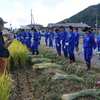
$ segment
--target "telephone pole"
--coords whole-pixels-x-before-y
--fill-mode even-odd
[[[32,13],[32,8],[31,11],[31,26],[33,24],[32,17],[33,16]]]

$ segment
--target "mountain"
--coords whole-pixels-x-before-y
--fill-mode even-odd
[[[96,18],[97,18],[97,21],[100,28],[100,4],[97,5],[94,5],[87,8],[84,10],[78,13],[79,13],[67,19],[64,19],[64,20],[57,23],[66,23],[66,22],[69,22],[69,23],[80,23],[80,22],[88,24],[90,26],[94,27],[96,25]],[[97,16],[97,17],[96,17]]]

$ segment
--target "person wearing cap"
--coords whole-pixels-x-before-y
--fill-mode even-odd
[[[55,39],[56,49],[58,56],[61,56],[61,35],[58,28],[57,30],[56,28],[55,33]]]
[[[86,33],[85,34],[83,38],[83,42],[84,54],[84,58],[87,66],[87,70],[90,70],[91,68],[91,61],[93,54],[93,47],[95,50],[95,38],[94,40],[93,35],[90,28],[87,27],[82,31]]]
[[[4,73],[7,66],[7,60],[8,62],[7,58],[9,57],[9,52],[7,48],[7,45],[8,47],[10,42],[8,41],[5,41],[8,43],[5,43],[2,32],[4,28],[4,25],[6,22],[2,20],[4,19],[0,18],[0,74]]]
[[[74,32],[75,34],[75,46],[77,53],[79,50],[79,39],[80,35],[78,29],[79,28],[75,28]]]
[[[69,57],[68,56],[68,34],[65,29],[66,28],[62,26],[60,27],[59,28],[61,36],[61,40],[62,50],[65,58]]]
[[[75,44],[76,40],[75,42],[75,33],[73,31],[73,27],[71,26],[69,26],[69,30],[68,41],[68,53],[69,55],[70,63],[74,63],[75,61],[75,56],[74,52]]]

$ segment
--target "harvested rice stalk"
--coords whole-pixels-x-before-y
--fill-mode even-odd
[[[33,58],[32,61],[33,64],[45,63],[43,62],[47,63],[48,61],[48,63],[52,61],[51,60],[47,58]]]
[[[82,97],[87,97],[87,96],[91,97],[95,97],[97,99],[95,100],[100,100],[100,98],[98,97],[100,94],[100,89],[88,89],[86,90],[82,90],[82,91],[70,94],[66,94],[62,96],[62,100],[77,100],[77,98]]]
[[[62,66],[55,63],[42,63],[40,64],[36,64],[32,67],[35,69],[40,69],[51,68],[54,67],[52,68],[58,67],[58,68]]]
[[[83,83],[84,81],[84,79],[75,75],[70,75],[58,73],[57,73],[51,78],[54,80],[65,80],[63,79],[71,81],[78,83]]]

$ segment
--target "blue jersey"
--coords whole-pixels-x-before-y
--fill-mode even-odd
[[[58,33],[55,33],[55,41],[56,43],[60,43],[61,39],[61,35],[60,32],[56,32]]]
[[[48,39],[49,37],[49,35],[47,31],[45,34],[45,38]]]
[[[63,47],[67,41],[68,43],[68,34],[65,30],[65,32],[60,32],[61,36],[62,43]]]
[[[78,32],[74,32],[75,34],[75,47],[78,47],[79,43],[79,33]]]
[[[96,46],[94,35],[91,33],[87,34],[84,36],[84,42],[83,40],[84,48],[95,48]]]
[[[74,32],[70,32],[68,36],[68,43],[69,47],[73,52],[75,45],[75,33]]]
[[[39,41],[41,37],[41,36],[40,32],[34,32],[34,37],[32,38],[36,41]]]
[[[52,32],[48,32],[49,39],[52,40],[54,39],[54,33]]]

